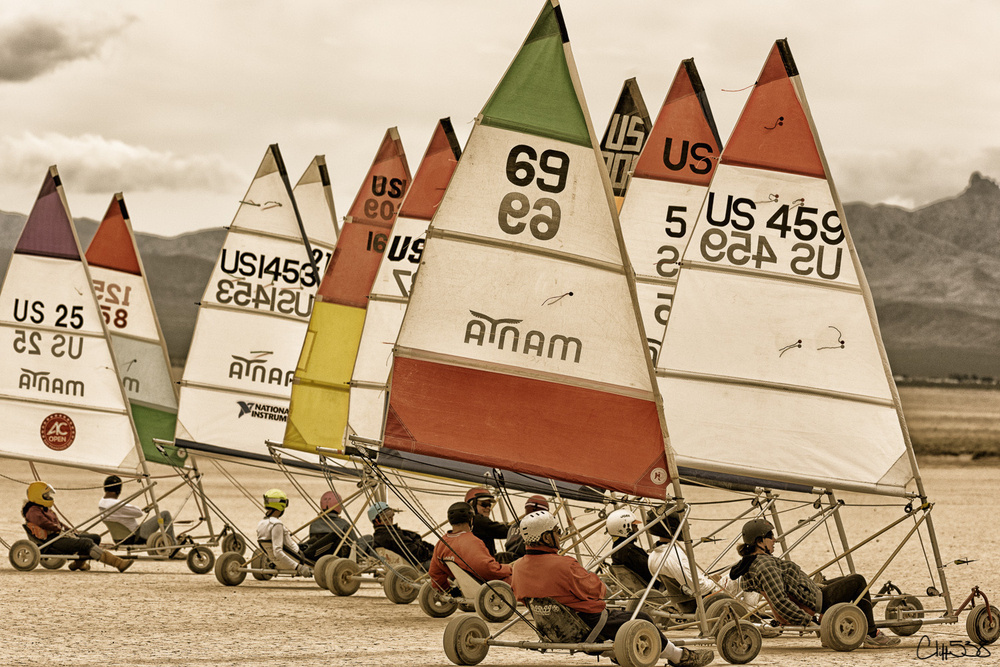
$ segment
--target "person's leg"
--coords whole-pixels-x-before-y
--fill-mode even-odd
[[[146,542],[150,536],[160,528],[158,519],[155,516],[148,519],[141,524],[137,532],[138,537],[142,542]],[[172,517],[168,511],[164,511],[159,514],[163,521],[165,532],[171,539],[171,543],[176,543],[176,540],[173,528]]]

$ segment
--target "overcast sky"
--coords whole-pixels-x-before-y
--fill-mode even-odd
[[[294,184],[315,153],[327,154],[338,215],[346,213],[387,127],[397,125],[414,172],[438,117],[450,116],[463,144],[477,115],[543,6],[541,0],[372,0],[345,2],[330,0],[112,0],[47,3],[0,0],[0,210],[28,212],[49,164],[58,163],[73,214],[100,219],[114,192],[123,190],[136,230],[168,236],[205,227],[228,225],[269,142],[279,143]],[[1000,179],[1000,3],[992,0],[937,2],[927,0],[873,1],[633,0],[626,2],[565,0],[563,10],[594,126],[602,134],[624,78],[635,76],[654,118],[680,60],[694,56],[725,142],[749,92],[721,92],[752,85],[775,39],[788,37],[841,199],[919,206],[961,192],[974,169]]]

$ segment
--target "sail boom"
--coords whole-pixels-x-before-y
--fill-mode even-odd
[[[620,274],[624,273],[622,266],[612,263],[547,248],[493,238],[485,237],[473,234],[430,227],[427,232],[427,238],[439,238],[492,248],[504,250],[514,250],[522,254],[539,256],[563,261],[567,263],[598,269]]]
[[[729,376],[714,375],[705,373],[688,372],[671,369],[658,368],[656,372],[658,377],[672,378],[702,382],[744,386],[783,392],[789,392],[803,394],[886,407],[896,407],[892,399],[883,398],[822,389],[818,387],[812,387]]]
[[[779,483],[803,485],[802,493],[807,487],[815,490],[826,489],[899,497],[915,497],[913,493],[906,490],[904,486],[880,483],[867,483],[849,480],[798,475],[778,470],[769,470],[765,478],[758,470],[753,470],[754,478],[765,484],[771,481]],[[707,471],[745,478],[748,472],[746,468],[742,466],[724,464],[712,461],[708,461],[677,455],[678,468],[686,468],[689,474],[692,469],[696,471]],[[693,479],[698,474],[690,474]]]
[[[373,293],[369,296],[369,301],[378,302],[395,303],[404,305],[409,303],[409,298],[407,297],[390,295],[381,295]]]

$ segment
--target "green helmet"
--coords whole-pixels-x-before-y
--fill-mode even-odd
[[[265,492],[263,496],[265,510],[271,510],[284,511],[287,507],[289,503],[289,499],[285,493],[279,489],[274,488]]]

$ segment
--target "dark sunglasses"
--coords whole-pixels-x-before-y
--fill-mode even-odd
[[[487,500],[488,499],[482,499],[478,501],[480,506],[492,507],[495,503],[495,501],[491,499]]]

